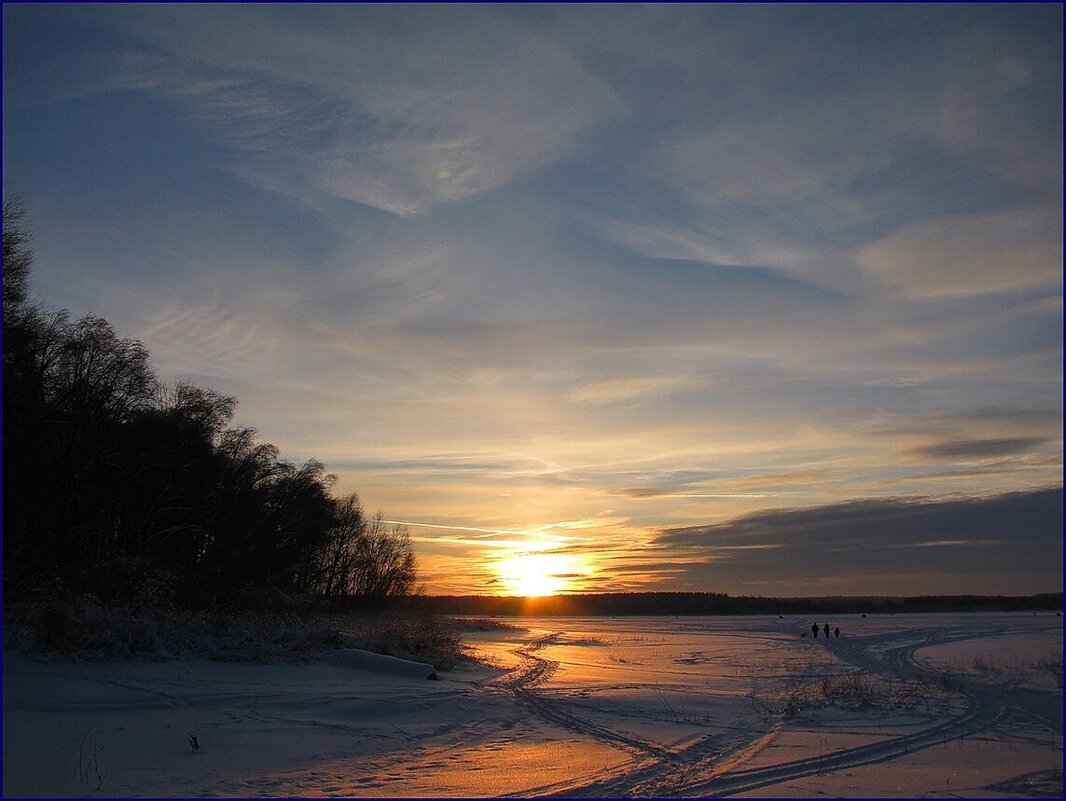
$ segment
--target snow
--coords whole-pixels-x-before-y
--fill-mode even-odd
[[[326,660],[331,663],[348,666],[359,670],[377,672],[400,677],[438,680],[439,678],[432,664],[408,660],[355,648],[335,650]]]
[[[1057,796],[1062,791],[1062,692],[1047,665],[1061,659],[1062,619],[1044,614],[971,614],[843,616],[828,622],[842,629],[841,639],[809,638],[811,620],[795,617],[673,618],[566,618],[510,621],[523,627],[470,631],[463,638],[487,664],[442,672],[422,663],[351,649],[335,650],[324,663],[264,664],[182,660],[166,662],[75,662],[4,651],[4,794],[8,796],[434,796],[564,795],[589,796],[739,795],[798,796]],[[1011,679],[980,669],[1007,660]],[[202,751],[192,752],[189,735],[196,735]]]

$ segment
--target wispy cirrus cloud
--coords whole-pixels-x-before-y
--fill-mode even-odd
[[[1061,94],[1062,44],[1026,36],[1019,31],[980,23],[955,35],[945,48],[950,56],[942,88],[938,131],[949,148],[1007,183],[1026,185],[1058,197],[1061,204],[1062,132],[1061,105],[1052,100],[1051,93]],[[1041,24],[1035,16],[1030,24]]]
[[[591,128],[621,107],[614,93],[569,54],[508,15],[492,10],[428,9],[414,18],[397,9],[363,9],[355,24],[328,24],[334,13],[300,18],[266,6],[248,12],[215,6],[191,14],[178,8],[113,14],[114,21],[143,49],[121,55],[101,88],[158,91],[184,101],[199,124],[238,151],[228,164],[234,171],[269,188],[313,201],[315,193],[369,205],[403,216],[423,214],[436,205],[489,191],[567,156]],[[232,46],[238,30],[241,46]]]
[[[1062,223],[1061,207],[1048,206],[989,214],[942,218],[905,227],[874,243],[864,246],[857,255],[858,263],[882,281],[913,298],[953,297],[1034,288],[1062,288]]]
[[[623,378],[613,378],[585,383],[574,388],[568,395],[571,400],[583,403],[601,404],[636,401],[649,395],[656,396],[697,387],[702,383],[693,377],[674,375],[661,375],[659,376],[643,376]]]

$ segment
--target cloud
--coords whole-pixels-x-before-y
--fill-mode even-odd
[[[1062,158],[1062,37],[1050,32],[1062,30],[1062,7],[1033,8],[1026,15],[1029,26],[1045,26],[1046,36],[1023,35],[1018,27],[983,23],[955,36],[945,49],[948,72],[943,84],[938,129],[945,143],[953,151],[1006,182],[1025,186],[1061,196]]]
[[[650,395],[659,396],[699,386],[700,382],[690,377],[674,375],[615,378],[585,383],[571,390],[569,400],[583,403],[602,404],[637,401]]]
[[[166,374],[208,374],[235,379],[261,376],[275,369],[282,354],[287,354],[290,341],[283,333],[277,313],[267,308],[224,309],[217,301],[198,305],[168,304],[153,310],[145,317],[137,333],[138,337],[152,344],[153,362]]]
[[[373,206],[401,216],[419,215],[442,203],[487,192],[565,157],[599,121],[619,108],[617,97],[572,55],[505,14],[489,9],[425,9],[416,17],[388,8],[350,8],[312,14],[288,13],[285,9],[175,8],[128,9],[109,15],[115,25],[150,48],[149,53],[120,56],[133,75],[111,75],[112,87],[154,89],[186,102],[194,119],[241,152],[233,170],[272,189],[307,198],[317,193]]]
[[[778,203],[799,204],[846,184],[862,173],[880,168],[886,159],[882,147],[871,147],[874,142],[869,133],[859,137],[849,136],[857,131],[842,131],[838,125],[826,127],[826,109],[802,108],[786,110],[769,119],[751,122],[716,125],[699,134],[665,145],[661,156],[662,164],[669,175],[710,202],[717,204],[742,203]],[[840,196],[838,211],[856,212]]]
[[[1048,442],[1046,438],[1034,437],[1018,437],[1016,438],[982,439],[974,440],[949,440],[913,448],[909,452],[919,456],[934,458],[958,459],[965,460],[1007,456],[1029,452]]]
[[[867,499],[807,508],[766,510],[718,524],[663,529],[655,539],[656,545],[676,553],[703,554],[706,563],[690,571],[689,581],[703,581],[710,590],[723,586],[735,588],[756,580],[764,587],[779,582],[794,589],[805,581],[811,588],[838,578],[840,587],[856,576],[902,575],[931,573],[958,578],[969,576],[974,591],[1024,594],[1061,588],[1061,549],[1063,490],[1059,487],[975,498],[940,500],[905,498]],[[912,592],[905,581],[897,587],[895,594]],[[925,586],[922,592],[937,592],[935,587]],[[998,576],[994,582],[981,584],[990,576]]]
[[[950,298],[1032,288],[1062,289],[1062,207],[1043,206],[988,214],[949,217],[907,226],[858,250],[856,262],[880,280],[911,298]]]
[[[902,544],[898,545],[886,546],[892,548],[933,548],[962,546],[1003,545],[1003,540],[997,540],[948,539],[950,540],[936,540]]]
[[[856,45],[831,36],[822,52],[804,51],[793,60],[769,58],[767,74],[752,77],[744,89],[752,95],[745,113],[709,114],[698,124],[681,125],[661,140],[649,160],[656,173],[716,215],[737,214],[762,223],[774,233],[780,251],[788,243],[800,250],[816,248],[827,237],[838,240],[851,236],[889,214],[905,213],[899,193],[887,194],[876,191],[877,186],[895,180],[900,190],[920,184],[929,196],[922,203],[947,201],[942,187],[928,184],[913,165],[926,157],[930,132],[935,126],[935,93],[925,82],[911,78],[895,59],[868,58],[862,80],[850,81],[822,76],[820,93],[814,81],[793,83],[790,78],[804,71],[847,70],[854,56],[850,51]],[[706,108],[717,108],[712,99]]]
[[[614,491],[615,494],[633,498],[657,498],[673,496],[677,494],[677,490],[663,488],[649,487],[627,487]]]
[[[820,285],[846,290],[855,286],[839,253],[826,243],[813,241],[777,226],[746,209],[720,210],[709,216],[699,207],[676,209],[669,219],[649,218],[646,209],[626,215],[619,211],[591,216],[588,225],[605,239],[649,258],[700,262],[725,266],[766,265],[785,274]]]
[[[689,492],[681,490],[675,490],[652,487],[643,488],[639,487],[628,487],[610,491],[613,494],[635,499],[648,499],[668,497],[695,499],[715,499],[752,498],[764,498],[770,496],[760,493],[709,493]]]
[[[897,451],[925,461],[947,462],[957,467],[968,462],[968,469],[952,469],[912,476],[913,479],[943,480],[996,475],[1023,474],[1043,471],[1061,462],[1062,446],[1061,430],[1062,408],[1054,406],[989,406],[950,412],[891,414],[874,421],[860,420],[855,425],[856,435],[871,438],[885,438],[893,445],[900,441],[907,443]]]

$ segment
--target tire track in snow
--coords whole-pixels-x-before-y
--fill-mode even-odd
[[[731,765],[744,761],[763,747],[764,743],[776,735],[777,725],[768,732],[754,727],[718,731],[676,751],[643,741],[592,722],[571,712],[565,704],[534,690],[535,686],[553,675],[559,664],[534,652],[557,641],[565,632],[554,632],[535,639],[511,652],[522,660],[516,668],[490,685],[511,692],[517,701],[542,720],[577,734],[631,752],[634,760],[629,769],[606,780],[570,780],[519,792],[513,797],[529,797],[591,795],[598,796],[662,794],[662,788],[676,788],[678,775],[705,776],[705,763],[727,761]]]
[[[727,796],[822,773],[886,762],[932,746],[941,745],[948,741],[975,734],[993,726],[1006,715],[1006,710],[1001,706],[984,703],[973,697],[965,712],[959,716],[922,731],[869,744],[754,769],[729,771],[712,775],[693,782],[687,782],[676,788],[676,794],[685,793],[699,795]]]
[[[542,720],[583,736],[589,737],[605,744],[625,749],[638,755],[658,759],[669,759],[672,755],[668,750],[596,724],[571,712],[565,705],[545,695],[535,692],[534,688],[553,674],[558,667],[558,663],[537,655],[536,651],[557,641],[564,632],[555,632],[535,639],[511,652],[523,660],[513,671],[489,685],[512,692],[517,701]]]
[[[815,756],[744,770],[738,767],[769,745],[782,726],[780,722],[768,731],[753,730],[724,743],[722,735],[711,735],[677,752],[661,749],[645,750],[651,761],[646,760],[618,776],[581,785],[554,785],[537,790],[536,795],[580,796],[585,795],[673,796],[686,795],[721,797],[746,792],[822,773],[888,762],[915,752],[989,730],[1015,711],[1015,706],[1000,689],[966,683],[961,688],[968,702],[963,712],[920,731]],[[830,647],[840,659],[861,669],[892,674],[900,678],[934,683],[940,674],[915,660],[915,651],[932,644],[972,638],[972,632],[949,632],[932,639],[892,646],[879,655],[870,652],[872,646],[886,642],[884,638],[835,642]],[[586,722],[570,729],[578,733],[609,732]],[[533,650],[554,641],[558,634],[536,641]],[[527,688],[518,684],[515,693],[536,697]],[[570,720],[581,720],[552,704]],[[1031,709],[1018,707],[1017,711],[1031,713]]]
[[[703,738],[676,753],[671,761],[661,760],[635,769],[606,781],[600,781],[581,789],[576,795],[606,796],[659,797],[677,795],[691,784],[705,781],[708,776],[728,772],[752,758],[770,743],[780,731],[782,723],[778,722],[765,731],[755,727],[727,735],[717,733]]]
[[[556,632],[541,636],[512,651],[521,660],[519,665],[504,676],[490,683],[490,686],[512,691],[527,690],[547,679],[557,669],[557,663],[538,656],[533,652],[556,641],[564,632]]]
[[[678,788],[678,794],[728,796],[826,772],[859,767],[887,762],[927,748],[983,732],[995,726],[1012,712],[1012,705],[999,690],[965,682],[960,688],[969,700],[966,709],[960,714],[920,731],[864,745],[745,771],[741,770],[707,777],[704,781],[688,782]],[[849,664],[865,669],[891,673],[900,678],[930,682],[940,677],[936,671],[924,666],[915,659],[915,651],[929,645],[973,638],[972,632],[949,632],[930,640],[908,643],[888,648],[882,656],[875,656],[869,649],[878,641],[854,640],[843,643],[834,640],[830,650]]]

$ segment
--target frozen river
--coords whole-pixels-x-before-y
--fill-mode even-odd
[[[507,620],[514,627],[469,631],[463,637],[489,666],[440,674],[441,681],[339,664],[269,665],[193,662],[85,664],[4,655],[4,790],[6,795],[98,795],[585,796],[1059,796],[1062,790],[1062,618],[1047,614],[966,614],[810,617],[770,616],[702,618],[559,618]],[[811,637],[812,622],[841,628],[840,638]],[[194,732],[204,748],[194,755],[187,744]]]

